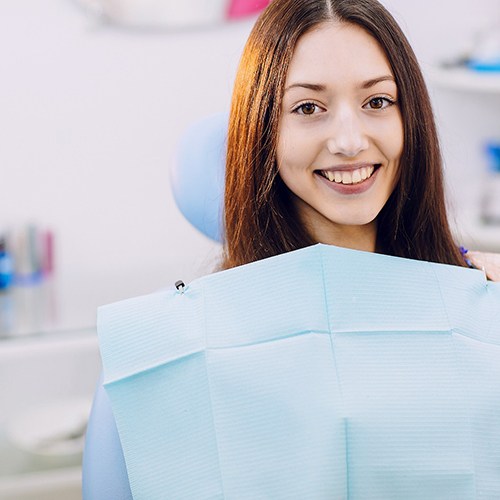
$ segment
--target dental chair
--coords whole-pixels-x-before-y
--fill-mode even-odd
[[[204,118],[190,127],[182,137],[171,173],[171,186],[175,201],[181,212],[192,225],[212,240],[222,242],[221,226],[225,153],[228,114],[222,113]],[[132,500],[128,477],[119,436],[107,394],[103,386],[101,377],[97,387],[87,429],[85,449],[83,459],[83,474],[82,478],[83,500]]]

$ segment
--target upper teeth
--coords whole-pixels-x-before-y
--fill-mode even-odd
[[[329,181],[338,183],[347,184],[356,184],[361,182],[369,178],[373,173],[376,167],[372,166],[363,167],[350,171],[321,171],[321,174],[329,180]]]

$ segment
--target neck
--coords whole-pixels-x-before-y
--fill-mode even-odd
[[[308,229],[314,240],[320,243],[337,246],[345,248],[370,252],[375,252],[376,248],[377,228],[376,220],[366,225],[344,225],[332,226],[321,228],[317,227]]]
[[[330,238],[325,238],[325,243],[351,249],[371,252],[375,252],[376,246],[376,224],[369,224],[364,226],[344,226],[340,232],[334,235]]]

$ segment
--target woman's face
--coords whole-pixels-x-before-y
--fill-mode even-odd
[[[390,66],[382,50],[374,38],[358,26],[333,22],[327,22],[302,36],[296,46],[286,80],[279,127],[277,158],[280,176],[289,189],[301,220],[316,241],[369,250],[375,250],[376,224],[375,220],[395,187],[403,145],[403,125],[398,103],[398,92]]]

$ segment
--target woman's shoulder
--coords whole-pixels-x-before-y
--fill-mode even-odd
[[[471,261],[474,266],[479,269],[484,269],[487,276],[490,280],[500,282],[500,253],[490,253],[484,252],[470,251],[466,254]]]

